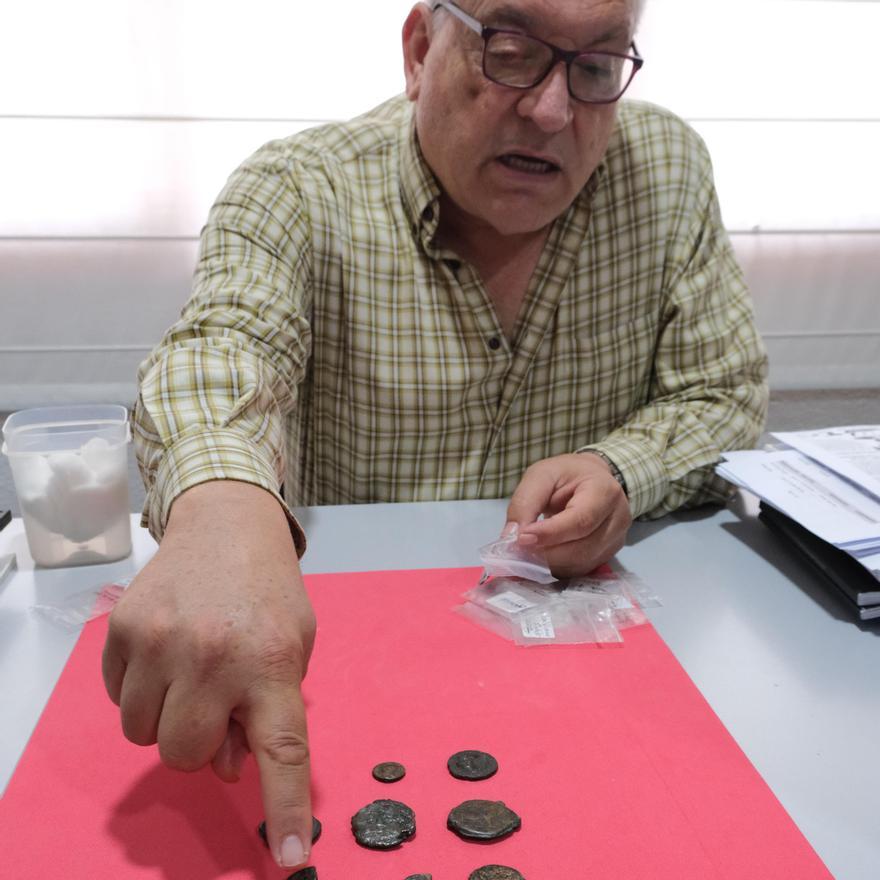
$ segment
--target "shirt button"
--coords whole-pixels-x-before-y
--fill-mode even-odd
[[[426,222],[430,222],[434,216],[434,212],[433,207],[430,205],[423,210],[422,215],[422,219]]]
[[[501,340],[497,336],[489,337],[488,344],[489,348],[493,350],[498,350],[501,346]]]

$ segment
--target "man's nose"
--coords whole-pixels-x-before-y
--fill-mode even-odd
[[[567,69],[564,63],[560,61],[539,84],[526,91],[517,106],[520,115],[533,121],[544,131],[552,133],[562,130],[573,118],[572,100],[568,92]]]

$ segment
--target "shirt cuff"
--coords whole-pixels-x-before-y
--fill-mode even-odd
[[[158,542],[164,533],[172,503],[180,494],[196,485],[215,480],[233,480],[257,485],[272,494],[285,512],[298,557],[302,557],[306,548],[306,540],[302,528],[279,492],[275,470],[255,445],[238,431],[220,428],[182,437],[166,450],[157,471],[155,481],[148,491],[141,522]]]
[[[647,444],[640,440],[623,436],[614,438],[607,438],[601,442],[580,447],[576,451],[580,453],[591,450],[603,453],[617,468],[625,481],[628,501],[633,518],[637,518],[656,506],[664,496],[667,480],[666,468],[663,461]]]

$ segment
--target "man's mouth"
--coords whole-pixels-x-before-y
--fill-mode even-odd
[[[560,170],[559,166],[549,161],[514,153],[500,155],[498,160],[507,167],[514,170],[534,174],[549,174]]]

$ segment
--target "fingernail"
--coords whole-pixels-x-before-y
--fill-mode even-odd
[[[518,526],[517,522],[511,521],[506,523],[501,533],[500,537],[507,537],[517,532]]]
[[[282,841],[281,848],[280,866],[283,868],[295,867],[306,861],[306,852],[299,837],[294,835],[289,835]]]
[[[529,533],[519,535],[517,543],[521,545],[533,545],[538,543],[538,536]]]

